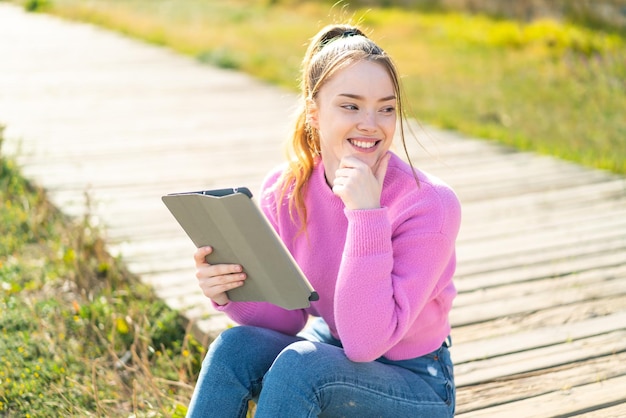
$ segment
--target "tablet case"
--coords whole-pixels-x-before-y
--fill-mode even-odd
[[[241,264],[247,276],[243,286],[227,292],[230,301],[266,301],[290,310],[309,307],[311,301],[318,300],[318,296],[272,226],[252,199],[252,193],[246,188],[212,190],[171,194],[161,197],[164,203],[197,247],[209,245],[213,247],[213,253],[206,257],[209,264]]]

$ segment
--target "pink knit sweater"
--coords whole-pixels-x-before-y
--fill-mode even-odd
[[[456,291],[452,281],[456,266],[455,241],[460,225],[460,204],[453,191],[440,180],[418,170],[420,185],[418,189],[409,165],[393,154],[384,181],[380,209],[362,210],[347,210],[340,198],[334,195],[325,180],[323,164],[319,160],[309,181],[305,200],[308,220],[306,233],[298,234],[300,226],[291,222],[286,201],[278,203],[279,194],[274,187],[282,169],[274,170],[264,181],[260,205],[320,297],[306,310],[288,311],[268,303],[250,302],[232,302],[219,308],[237,323],[264,327],[295,335],[303,328],[310,315],[321,316],[328,324],[333,335],[341,340],[347,357],[356,362],[372,361],[383,355],[391,360],[408,359],[426,354],[438,348],[451,331],[448,316]],[[282,211],[275,210],[278,204],[282,205]]]

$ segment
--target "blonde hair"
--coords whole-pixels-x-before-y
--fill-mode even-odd
[[[281,203],[287,195],[289,202],[288,209],[293,222],[300,222],[301,232],[306,229],[307,214],[304,199],[305,188],[320,154],[320,140],[318,132],[308,124],[306,107],[309,100],[314,100],[321,87],[336,73],[348,65],[361,60],[373,61],[382,64],[387,71],[393,84],[397,102],[396,106],[399,117],[399,129],[405,152],[407,152],[404,136],[404,113],[401,87],[397,69],[389,56],[357,27],[343,24],[327,25],[311,39],[303,59],[301,69],[301,101],[291,138],[287,145],[288,165],[278,183]]]

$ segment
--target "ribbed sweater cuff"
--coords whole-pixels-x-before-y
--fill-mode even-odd
[[[348,228],[345,247],[347,250],[346,255],[351,256],[361,256],[383,254],[392,251],[391,240],[391,226],[388,219],[388,209],[384,207],[379,209],[357,210],[351,210],[345,209],[344,212],[348,221]]]
[[[247,302],[230,302],[227,304],[222,306],[218,305],[214,302],[212,302],[213,306],[218,312],[222,312],[226,313],[230,317],[237,322],[243,322],[248,319],[254,317],[256,313],[256,304]]]

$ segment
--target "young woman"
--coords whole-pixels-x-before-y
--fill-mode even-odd
[[[295,124],[288,163],[269,174],[263,183],[260,206],[320,296],[308,309],[289,311],[267,303],[229,301],[226,291],[245,284],[244,265],[209,265],[204,258],[212,252],[210,247],[200,248],[194,255],[199,286],[216,307],[242,326],[226,330],[210,345],[187,414],[191,417],[245,417],[249,399],[257,400],[256,417],[446,417],[454,415],[455,395],[452,364],[448,350],[450,327],[448,316],[456,292],[452,279],[455,269],[455,242],[460,224],[460,205],[453,191],[440,180],[415,168],[390,151],[397,124],[403,141],[404,116],[398,74],[388,55],[357,28],[345,25],[333,25],[325,28],[312,39],[303,61],[302,88],[302,111]]]

